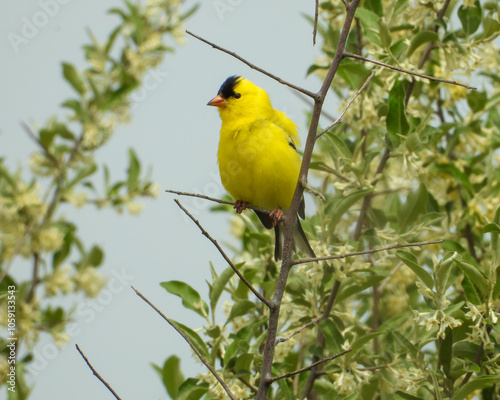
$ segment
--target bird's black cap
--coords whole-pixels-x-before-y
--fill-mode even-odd
[[[228,99],[230,97],[235,95],[235,91],[234,90],[236,85],[241,77],[236,75],[235,75],[228,77],[221,86],[218,92],[218,94],[222,96],[224,99]]]

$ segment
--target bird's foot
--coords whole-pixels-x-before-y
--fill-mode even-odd
[[[275,227],[281,223],[283,219],[283,211],[280,209],[274,209],[276,210],[272,210],[269,214],[269,218],[270,217],[272,221],[273,227]]]
[[[240,214],[247,208],[248,204],[247,202],[240,200],[236,200],[234,203],[233,207],[236,211],[239,215]]]

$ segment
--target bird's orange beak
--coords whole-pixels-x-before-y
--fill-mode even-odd
[[[221,107],[225,107],[226,105],[226,99],[224,99],[219,93],[218,95],[208,102],[207,105],[212,106]]]

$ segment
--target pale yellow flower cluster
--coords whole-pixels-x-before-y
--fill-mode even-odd
[[[462,321],[461,321],[446,314],[441,310],[437,310],[437,311],[433,313],[429,312],[422,312],[414,311],[414,318],[416,322],[420,325],[425,327],[426,331],[437,329],[437,336],[444,340],[446,335],[445,332],[447,328],[453,329],[457,327],[462,325]]]
[[[54,228],[46,228],[40,232],[35,232],[37,235],[32,241],[26,240],[25,235],[27,231],[33,228],[38,220],[45,214],[47,207],[41,198],[39,186],[35,184],[29,185],[21,180],[12,182],[13,186],[6,187],[2,197],[0,197],[0,240],[2,244],[3,258],[6,260],[10,259],[18,253],[27,256],[32,253],[32,250],[41,251],[52,250],[60,245],[61,242],[60,237]]]
[[[91,298],[96,297],[99,293],[104,287],[107,281],[98,271],[98,270],[92,267],[86,267],[79,270],[73,278],[75,284],[75,288],[84,292],[86,296]]]
[[[467,306],[470,310],[464,315],[470,319],[476,324],[471,326],[471,332],[467,334],[467,340],[476,344],[483,343],[486,348],[492,348],[494,345],[487,330],[487,327],[490,323],[494,325],[498,322],[499,315],[496,311],[492,302],[488,302],[488,306],[485,304],[475,305],[467,301]]]
[[[40,306],[38,299],[34,298],[30,303],[22,302],[17,305],[19,312],[16,314],[17,334],[24,339],[30,348],[38,340],[39,328],[39,324],[41,319],[40,310]]]
[[[361,366],[354,362],[350,362],[344,363],[343,361],[342,366],[342,370],[338,373],[333,374],[331,375],[334,382],[334,386],[338,393],[343,396],[348,395],[360,390],[363,384],[367,383],[370,379],[372,375],[369,371],[361,370],[360,368]]]
[[[394,389],[397,390],[403,391],[410,394],[415,394],[418,389],[429,379],[429,375],[426,371],[419,368],[413,367],[407,368],[404,366],[399,368],[390,367],[390,370],[395,379],[394,380]]]
[[[227,393],[210,371],[202,374],[198,375],[198,379],[209,384],[209,392],[214,400],[226,400],[228,397]],[[243,400],[250,398],[252,393],[250,391],[240,380],[234,378],[226,379],[229,377],[224,377],[224,380],[227,385],[236,398]],[[252,376],[251,382],[255,380]]]
[[[50,297],[56,295],[60,293],[66,294],[74,291],[74,283],[71,276],[70,277],[71,268],[68,264],[55,270],[52,274],[45,278],[44,282],[44,286],[46,295]]]

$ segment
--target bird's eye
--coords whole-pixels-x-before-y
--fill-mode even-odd
[[[241,94],[239,93],[235,93],[233,97],[236,99],[239,99],[241,96]]]

